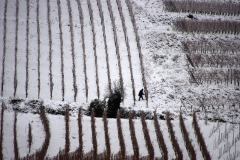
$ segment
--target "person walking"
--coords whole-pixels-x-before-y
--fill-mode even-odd
[[[142,88],[139,92],[138,97],[139,95],[139,102],[142,97],[142,100],[145,100],[143,98],[144,92],[143,94],[143,90]]]

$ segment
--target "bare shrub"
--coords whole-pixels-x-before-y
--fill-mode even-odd
[[[96,99],[92,101],[91,101],[90,105],[88,109],[89,114],[90,116],[93,108],[94,110],[94,116],[97,117],[102,117],[103,115],[104,110],[106,107],[106,103],[105,101],[101,101],[101,100]]]
[[[114,82],[113,84],[112,91],[106,94],[108,95],[105,95],[105,99],[107,99],[107,112],[108,118],[116,118],[117,112],[120,108],[120,104],[123,100],[125,96],[125,89],[123,88],[122,87],[120,82]]]

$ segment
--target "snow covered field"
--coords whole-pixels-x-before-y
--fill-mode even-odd
[[[130,0],[135,19],[138,35],[134,31],[134,27],[126,0],[103,0],[97,1],[71,0],[0,0],[0,34],[2,38],[0,42],[0,100],[6,104],[3,123],[3,159],[14,159],[13,144],[13,129],[14,113],[12,107],[16,107],[9,103],[9,99],[17,98],[25,100],[18,107],[25,108],[27,113],[18,113],[17,133],[20,157],[34,152],[41,147],[44,140],[44,132],[39,115],[31,114],[32,110],[23,104],[35,99],[43,100],[44,105],[54,109],[63,107],[67,103],[71,109],[70,124],[70,151],[74,151],[78,146],[77,112],[79,107],[86,109],[90,102],[95,99],[103,99],[107,89],[113,86],[114,81],[120,81],[125,88],[126,96],[121,106],[129,110],[156,111],[159,115],[164,115],[166,111],[170,112],[174,120],[172,122],[177,140],[182,150],[184,159],[190,159],[186,149],[180,129],[178,117],[181,110],[183,114],[188,131],[198,159],[203,159],[192,125],[192,114],[195,109],[201,130],[212,159],[230,159],[229,156],[235,154],[237,160],[240,156],[240,130],[239,126],[240,94],[239,77],[232,80],[233,70],[238,76],[240,72],[240,35],[228,33],[207,33],[183,32],[177,31],[174,23],[177,18],[187,19],[188,13],[166,11],[162,0]],[[184,51],[183,42],[198,42],[203,41],[217,45],[216,50],[221,47],[224,42],[237,44],[234,51],[225,51],[232,57],[236,57],[234,61],[227,61],[222,67],[216,65],[216,60],[210,64],[205,62],[200,66],[194,68],[186,57],[188,53]],[[51,157],[55,156],[59,150],[64,148],[65,138],[64,116],[47,114],[52,135],[47,154]],[[108,125],[112,153],[116,155],[120,151],[117,133],[116,119],[109,119]],[[191,13],[196,17],[196,21],[206,20],[219,21],[230,20],[240,22],[239,15],[224,15]],[[83,129],[84,153],[92,150],[90,117],[83,115]],[[141,156],[147,156],[148,154],[140,119],[134,119],[135,130]],[[169,159],[176,158],[171,142],[166,121],[159,120],[160,125],[169,154]],[[101,118],[96,118],[96,125],[98,144],[98,153],[102,153],[105,149],[103,124]],[[123,134],[128,155],[133,155],[133,148],[130,138],[128,120],[122,119]],[[152,120],[147,120],[148,129],[156,157],[162,156],[158,146]],[[219,76],[219,80],[205,78],[214,70],[228,73],[227,81]],[[29,122],[33,126],[33,143],[29,153],[27,144],[27,129]],[[148,97],[143,101],[138,101],[138,91],[143,88],[147,89]],[[199,81],[199,70],[207,76]],[[137,39],[139,35],[141,55],[139,53]],[[192,72],[199,83],[193,83]],[[206,117],[210,120],[207,125],[203,124]],[[189,56],[198,55],[198,51]],[[143,67],[140,61],[141,56],[143,61]],[[144,85],[144,77],[147,83]]]

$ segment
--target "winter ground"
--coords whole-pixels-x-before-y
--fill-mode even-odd
[[[89,12],[86,1],[82,1],[83,8],[86,57],[88,87],[88,98],[85,94],[83,67],[83,60],[81,36],[77,5],[76,1],[71,1],[73,18],[74,44],[78,91],[76,103],[74,101],[72,65],[69,19],[67,1],[61,1],[62,13],[63,44],[65,97],[62,103],[61,80],[59,28],[59,18],[57,14],[57,1],[50,1],[50,14],[52,37],[52,59],[53,89],[53,97],[50,99],[49,68],[49,43],[46,1],[39,1],[40,11],[39,17],[40,21],[40,75],[40,94],[38,98],[37,49],[37,34],[36,9],[37,5],[35,1],[30,0],[29,39],[29,69],[29,89],[27,98],[25,89],[26,75],[26,12],[26,1],[19,0],[17,68],[17,78],[18,84],[14,98],[14,66],[16,10],[15,1],[8,1],[6,32],[6,45],[5,66],[1,65],[0,70],[0,82],[2,82],[2,67],[5,68],[3,91],[0,100],[6,102],[7,109],[4,115],[4,152],[4,158],[9,159],[13,158],[13,106],[9,103],[9,99],[16,98],[24,99],[18,108],[25,108],[26,113],[18,113],[18,141],[20,145],[20,156],[28,154],[27,141],[27,127],[30,122],[33,128],[34,141],[30,151],[32,153],[41,146],[44,139],[42,126],[38,115],[32,114],[35,110],[24,104],[33,99],[39,99],[44,101],[44,105],[57,110],[66,104],[72,108],[70,121],[71,137],[71,151],[75,150],[78,145],[77,123],[76,118],[77,110],[80,106],[86,109],[90,102],[97,97],[97,93],[93,49],[93,41],[91,31]],[[180,17],[186,18],[187,13],[174,13],[165,11],[161,0],[133,0],[132,4],[141,44],[146,78],[149,95],[148,108],[146,106],[146,101],[138,101],[134,104],[133,90],[130,77],[129,62],[127,56],[127,50],[121,21],[116,2],[111,1],[116,24],[117,35],[119,43],[121,63],[123,74],[123,83],[126,90],[126,98],[121,106],[131,110],[156,111],[161,114],[169,110],[174,116],[174,129],[184,154],[184,158],[190,159],[184,146],[178,123],[178,117],[180,110],[185,114],[185,122],[196,150],[198,159],[203,159],[202,155],[198,146],[191,123],[192,110],[188,107],[193,105],[193,109],[197,110],[198,119],[204,119],[205,115],[197,100],[189,104],[188,98],[199,98],[203,95],[210,96],[215,95],[223,98],[234,97],[240,99],[240,87],[232,84],[202,84],[198,85],[190,82],[190,77],[188,73],[188,64],[181,42],[188,40],[198,40],[204,38],[211,40],[224,40],[240,42],[240,36],[228,34],[210,34],[177,32],[173,26],[173,20]],[[226,108],[215,109],[210,107],[207,113],[209,119],[219,119],[229,122],[233,122],[237,124],[210,122],[206,126],[203,120],[199,121],[204,138],[213,159],[225,159],[231,154],[235,153],[239,154],[239,148],[236,153],[234,149],[240,147],[239,137],[236,146],[231,145],[230,150],[220,157],[222,148],[235,137],[239,136],[239,104],[232,108],[232,103],[228,103]],[[107,83],[107,76],[103,43],[103,36],[97,3],[91,0],[93,10],[94,24],[96,32],[97,61],[99,78],[100,100],[104,96]],[[131,21],[127,8],[126,3],[122,0],[122,6],[127,27],[130,45],[136,94],[143,87],[138,53]],[[119,78],[118,64],[109,14],[106,1],[101,1],[103,7],[104,21],[106,28],[107,47],[110,65],[111,84]],[[49,156],[54,156],[64,145],[64,117],[60,115],[54,115],[48,114],[52,136],[48,152]],[[113,153],[117,153],[119,149],[117,134],[115,119],[109,119],[110,136]],[[141,120],[135,119],[135,125],[137,138],[142,156],[148,155],[141,129]],[[174,158],[174,153],[165,121],[159,121],[170,154],[169,159]],[[240,21],[240,16],[206,15],[196,14],[198,19],[212,19],[233,20]],[[122,119],[123,130],[126,140],[127,155],[134,154],[129,140],[128,120]],[[84,116],[84,142],[91,141],[90,117]],[[97,119],[96,123],[99,140],[99,154],[105,149],[101,144],[104,140],[101,118]],[[5,1],[0,0],[0,35],[4,35],[4,13]],[[150,135],[157,157],[162,156],[156,144],[156,135]],[[3,54],[4,42],[2,38],[0,45],[0,62],[3,63]],[[92,147],[90,143],[85,143],[84,152],[90,151]],[[149,120],[148,125],[151,134],[153,129],[153,122]],[[211,134],[213,128],[220,124],[220,126]],[[223,139],[218,136],[228,133]]]

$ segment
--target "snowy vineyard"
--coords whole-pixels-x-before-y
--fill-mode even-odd
[[[127,87],[126,94],[128,95],[125,100],[126,104],[134,105],[139,88],[145,88],[146,96],[148,95],[142,59],[141,46],[139,41],[138,32],[132,10],[130,0],[103,1],[59,0],[19,0],[7,1],[7,0],[0,4],[1,20],[0,31],[3,36],[3,40],[0,44],[1,51],[1,88],[0,92],[2,97],[13,97],[47,99],[62,101],[77,102],[85,103],[97,98],[103,98],[106,90],[110,90],[114,81],[119,81],[123,89]]]
[[[239,124],[223,123],[214,123],[208,122],[208,125],[203,124],[206,122],[197,120],[195,112],[192,118],[189,119],[180,114],[178,119],[173,120],[170,114],[166,112],[166,120],[160,120],[155,111],[154,116],[154,120],[145,120],[145,115],[142,111],[140,119],[134,119],[130,111],[128,119],[120,119],[119,111],[116,119],[106,119],[106,112],[104,112],[103,118],[95,118],[93,109],[90,117],[82,115],[82,109],[79,109],[78,117],[70,117],[68,108],[66,106],[65,116],[51,115],[45,113],[45,108],[42,104],[40,108],[40,114],[27,114],[10,112],[4,109],[4,103],[2,103],[1,118],[1,147],[0,156],[4,159],[44,159],[78,159],[114,159],[172,159],[230,159],[239,157],[240,153],[238,149],[240,140],[240,128]]]

